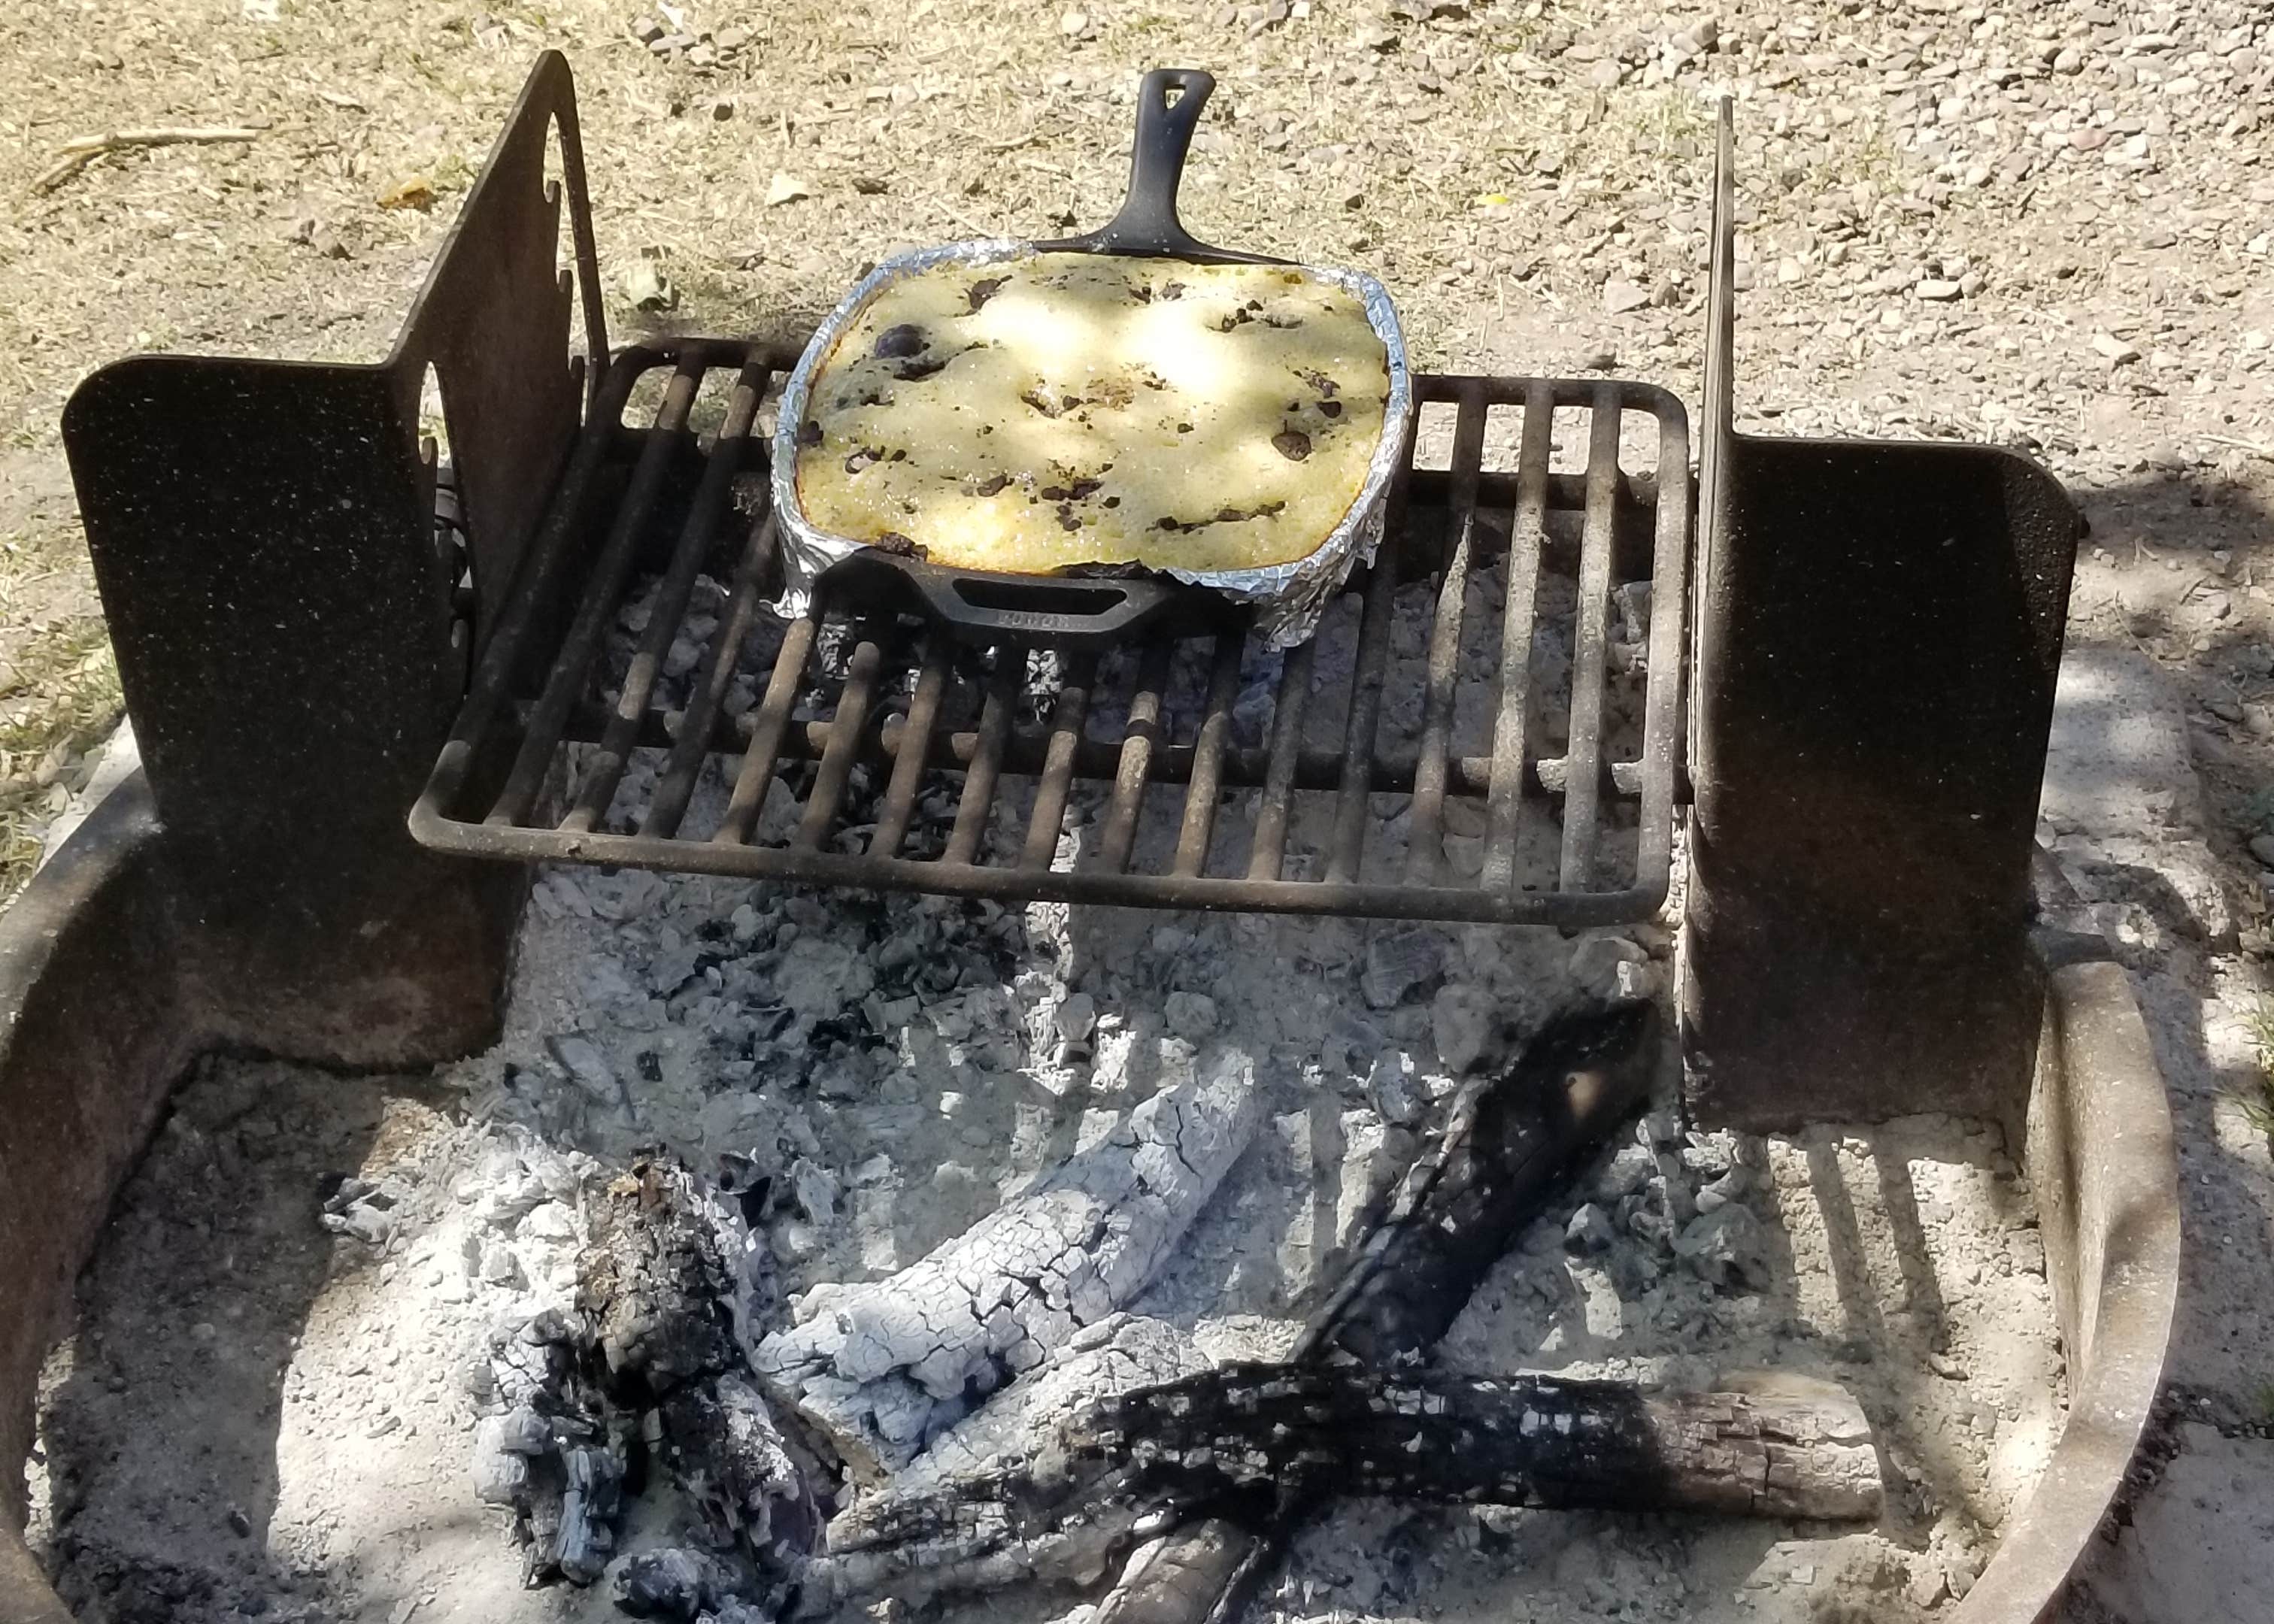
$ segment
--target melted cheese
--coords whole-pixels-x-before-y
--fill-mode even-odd
[[[1053,252],[990,265],[940,266],[888,285],[843,332],[812,381],[795,470],[800,503],[814,526],[846,539],[914,550],[948,565],[1029,574],[1103,562],[1213,572],[1286,562],[1313,553],[1342,520],[1360,491],[1382,429],[1388,380],[1386,350],[1354,294],[1292,268]]]

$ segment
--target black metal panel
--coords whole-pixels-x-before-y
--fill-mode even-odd
[[[466,652],[455,647],[452,565],[435,538],[433,482],[420,458],[418,403],[426,367],[440,378],[482,592],[497,601],[578,424],[566,292],[556,267],[560,208],[542,181],[548,130],[560,130],[580,264],[591,262],[570,77],[562,58],[543,56],[389,358],[370,366],[159,356],[121,361],[87,378],[65,407],[64,436],[124,690],[165,832],[160,853],[196,942],[195,970],[224,1038],[334,1063],[393,1064],[463,1052],[494,1029],[521,877],[434,856],[409,839],[402,822],[459,703]]]
[[[1932,1109],[1992,1111],[2028,1071],[2039,1026],[2040,989],[2028,949],[2033,836],[2080,519],[2058,482],[2029,460],[1991,446],[1761,439],[1731,431],[1728,139],[1725,117],[1709,352],[1694,747],[1682,996],[1692,1109],[1707,1121],[1756,1129]]]

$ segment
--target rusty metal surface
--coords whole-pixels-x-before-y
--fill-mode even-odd
[[[1705,1121],[1758,1131],[1825,1119],[1868,1120],[1916,1110],[1988,1111],[2007,1079],[2027,1071],[2041,1025],[2042,981],[2029,952],[2030,853],[2080,519],[2058,482],[2024,457],[1981,444],[1758,439],[1730,427],[1731,194],[1726,119],[1717,189],[1706,430],[1682,1002],[1690,1107]]]
[[[1327,675],[1306,642],[1276,672],[1266,735],[1236,741],[1233,715],[1244,686],[1272,676],[1255,643],[1221,614],[1166,617],[1118,664],[1100,665],[1080,641],[1005,643],[960,649],[951,633],[853,582],[785,628],[764,606],[780,572],[772,517],[728,514],[722,493],[735,473],[763,467],[764,447],[749,409],[794,357],[791,351],[693,338],[629,351],[612,365],[555,511],[592,501],[585,530],[605,537],[591,563],[540,537],[527,576],[541,589],[573,574],[582,594],[561,631],[518,601],[505,605],[410,826],[434,850],[495,859],[574,861],[969,896],[1581,926],[1647,918],[1665,898],[1681,763],[1681,692],[1690,528],[1687,415],[1665,391],[1628,382],[1419,376],[1416,398],[1452,409],[1450,466],[1417,470],[1407,436],[1382,556],[1350,586],[1361,605],[1354,661]],[[1651,582],[1653,603],[1638,749],[1615,760],[1607,701],[1612,588],[1633,577]],[[1540,579],[1548,571],[1575,579],[1572,697],[1546,725],[1570,740],[1561,756],[1526,750],[1548,704],[1530,677]],[[1410,580],[1429,589],[1418,734],[1399,743],[1380,717],[1397,587]],[[608,666],[606,639],[660,559],[660,580],[628,673]],[[721,613],[689,619],[691,572],[724,543],[740,549]],[[1457,800],[1481,831],[1481,873],[1467,880],[1448,871],[1439,838]],[[656,699],[655,665],[681,635],[700,645],[699,663],[681,709]],[[612,823],[607,814],[632,752],[661,756],[648,805]],[[1100,838],[1070,861],[1061,849],[1082,783],[1103,793]],[[910,838],[917,801],[929,793],[955,800],[954,828],[936,852]],[[685,427],[706,379],[734,378],[721,432],[701,440]],[[1208,672],[1206,701],[1180,724],[1166,703],[1164,680],[1178,664]],[[1495,703],[1487,753],[1457,748],[1457,710],[1480,689]],[[1556,410],[1584,417],[1585,473],[1550,469]],[[1547,817],[1561,855],[1527,870],[1517,861],[1520,820]],[[706,758],[734,784],[723,816],[688,822]],[[1149,853],[1138,837],[1148,795],[1176,797],[1171,842]],[[665,381],[652,425],[623,420],[636,377],[652,372]],[[761,813],[779,785],[798,796],[794,833],[761,837]],[[1331,824],[1319,866],[1291,853],[1307,806]],[[1375,794],[1411,797],[1400,849],[1385,851]],[[1487,465],[1490,415],[1517,429],[1514,467]],[[503,753],[514,763],[501,789],[478,782],[476,763]],[[739,664],[757,689],[739,715],[724,709]],[[762,627],[782,637],[771,665],[746,669]],[[1474,598],[1500,615],[1484,637],[1463,623]],[[863,771],[883,780],[880,807],[852,793]],[[1306,729],[1308,714],[1332,703],[1343,726]],[[561,781],[571,785],[565,814],[544,799]],[[1639,430],[1640,456],[1622,444],[1622,429]],[[998,815],[1018,828],[990,846]]]
[[[590,282],[594,262],[571,81],[563,58],[542,56],[388,357],[375,365],[313,365],[230,357],[138,356],[93,373],[65,407],[64,434],[100,590],[185,915],[199,934],[202,993],[239,1042],[335,1063],[396,1064],[463,1053],[493,1031],[520,886],[516,877],[435,856],[406,837],[402,821],[461,701],[469,650],[504,602],[580,420],[579,372],[568,359],[569,280],[559,268],[561,192],[545,179],[555,133],[571,218],[571,255]],[[437,543],[434,474],[422,456],[418,404],[429,367],[438,380],[473,569],[474,626],[465,625],[454,550]],[[585,342],[606,353],[595,302],[588,297]]]
[[[145,780],[136,774],[107,797],[0,918],[0,1531],[23,1525],[24,1478],[19,1468],[34,1441],[33,1402],[41,1365],[53,1342],[69,1330],[73,1282],[93,1247],[113,1196],[158,1119],[168,1088],[206,1041],[206,1030],[177,973],[181,956],[176,910],[155,861],[158,826]],[[10,1559],[0,1532],[0,1621],[43,1616],[10,1588]]]

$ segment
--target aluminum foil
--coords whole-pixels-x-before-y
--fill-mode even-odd
[[[1412,409],[1411,383],[1402,332],[1389,292],[1373,276],[1338,267],[1294,267],[1306,274],[1345,289],[1359,298],[1386,351],[1388,383],[1382,433],[1359,493],[1333,531],[1310,553],[1293,561],[1252,569],[1216,571],[1161,569],[1156,573],[1223,592],[1255,608],[1255,632],[1272,648],[1289,649],[1310,637],[1328,605],[1356,565],[1372,561],[1383,533],[1388,493]],[[940,245],[895,255],[877,266],[817,327],[783,389],[772,447],[772,492],[784,568],[784,590],[775,607],[787,617],[802,614],[809,605],[814,585],[827,569],[870,545],[820,530],[805,517],[796,490],[797,436],[806,417],[810,385],[840,336],[880,292],[900,279],[946,264],[985,265],[1045,252],[1035,243],[997,239]]]

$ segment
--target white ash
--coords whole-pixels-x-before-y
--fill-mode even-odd
[[[37,1541],[72,1594],[181,1591],[176,1616],[218,1620],[252,1597],[287,1619],[408,1598],[503,1620],[614,1616],[611,1581],[525,1592],[503,1513],[479,1497],[514,1492],[515,1394],[490,1360],[500,1334],[571,1308],[593,1192],[659,1148],[704,1177],[745,1355],[808,1306],[889,1279],[1035,1191],[1048,1171],[1128,1126],[1140,1106],[1209,1078],[1231,1044],[1251,1056],[1253,1138],[1114,1327],[1160,1324],[1185,1360],[1280,1356],[1452,1091],[1443,1045],[1480,1063],[1607,961],[1661,973],[1666,936],[1638,929],[1622,949],[1528,930],[1446,929],[818,896],[707,879],[556,870],[540,876],[502,1040],[430,1082],[354,1082],[278,1066],[217,1063],[184,1095],[121,1207],[180,1216],[113,1228],[46,1393]],[[1832,1597],[1893,1618],[1984,1553],[2058,1425],[2058,1363],[2025,1196],[1993,1135],[1939,1120],[1763,1144],[1687,1135],[1663,1109],[1546,1214],[1464,1316],[1443,1356],[1475,1371],[1549,1368],[1695,1383],[1731,1366],[1773,1365],[1841,1380],[1865,1402],[1901,1483],[1878,1530],[1830,1540],[1788,1525],[1345,1506],[1306,1533],[1260,1615],[1305,1620],[1427,1613],[1572,1618],[1606,1595],[1648,1617],[1804,1618]],[[1051,1618],[1081,1603],[1102,1556],[1079,1543],[1011,1560],[994,1594],[930,1602],[955,1620]],[[1100,1327],[1072,1327],[1053,1360],[939,1434],[886,1492],[997,1443]],[[614,1560],[697,1547],[715,1514],[659,1472],[623,1506]],[[259,1382],[194,1417],[171,1378],[240,1338],[231,1306],[277,1333],[237,1356],[284,1380],[281,1405]],[[308,1168],[331,1166],[368,1186],[331,1214],[380,1238],[327,1235]],[[228,1271],[207,1259],[248,1211],[274,1214],[264,1245],[237,1240]],[[1614,1232],[1606,1250],[1565,1250],[1575,1214],[1592,1202]],[[233,1441],[200,1464],[180,1444],[224,1425]],[[246,1506],[252,1537],[215,1543],[230,1503]],[[151,1485],[169,1485],[167,1515],[147,1514]],[[325,1139],[302,1121],[355,1120]]]

